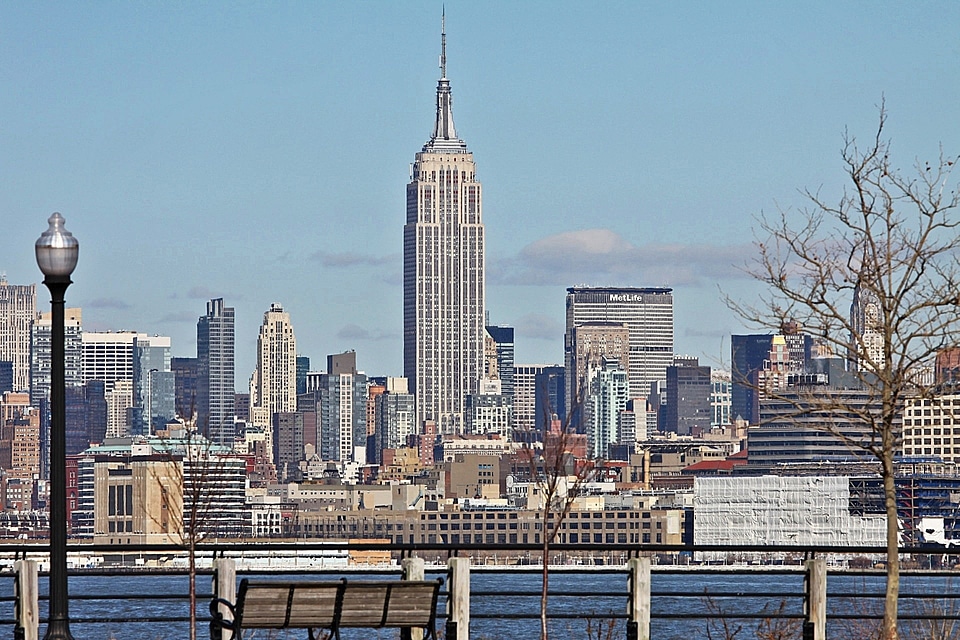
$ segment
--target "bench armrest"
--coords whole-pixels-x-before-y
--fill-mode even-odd
[[[236,635],[235,614],[235,604],[221,598],[213,598],[210,602],[211,621],[210,626],[211,640],[222,640],[222,630],[226,629],[232,631],[234,636]],[[223,615],[220,609],[220,605],[224,605],[231,613],[231,620],[226,620]]]

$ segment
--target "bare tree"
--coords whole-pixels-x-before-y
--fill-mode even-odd
[[[848,355],[849,371],[869,400],[865,403],[845,403],[840,395],[805,393],[799,402],[798,395],[783,394],[783,398],[796,404],[798,414],[840,415],[863,426],[859,436],[831,427],[831,421],[822,421],[820,426],[853,447],[867,452],[879,462],[886,518],[886,555],[887,577],[881,638],[896,640],[900,567],[895,458],[902,442],[901,413],[906,402],[937,393],[935,383],[922,373],[938,352],[957,343],[960,297],[958,194],[952,173],[956,159],[941,155],[936,163],[916,163],[912,171],[903,172],[893,165],[885,136],[886,110],[881,104],[876,135],[862,148],[853,136],[845,134],[842,157],[848,185],[837,204],[831,204],[816,191],[804,191],[809,205],[798,212],[780,210],[776,216],[760,216],[755,259],[746,270],[768,289],[755,306],[726,299],[729,305],[751,324],[776,330],[791,319],[837,354]],[[763,389],[769,395],[778,395],[775,390]]]
[[[572,415],[576,415],[575,407],[563,422],[556,420],[548,406],[542,420],[542,450],[532,447],[532,438],[525,438],[524,447],[519,450],[520,461],[528,471],[530,480],[536,492],[536,507],[541,525],[542,580],[540,604],[540,640],[548,640],[547,615],[550,549],[584,485],[594,479],[598,468],[597,461],[579,459],[574,455],[575,441],[579,437],[570,425]]]
[[[168,496],[170,507],[165,509],[173,521],[172,537],[187,550],[188,566],[190,621],[190,640],[196,640],[196,582],[198,545],[210,536],[219,534],[220,525],[226,514],[220,513],[220,504],[216,494],[225,488],[220,486],[227,472],[227,453],[197,432],[193,423],[187,423],[179,430],[169,431],[162,438],[162,454],[177,462],[175,469],[177,485],[182,490],[182,496]]]

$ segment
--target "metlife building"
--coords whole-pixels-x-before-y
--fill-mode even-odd
[[[651,383],[666,379],[666,368],[672,364],[674,352],[674,314],[672,288],[571,287],[567,289],[566,304],[565,365],[568,389],[566,410],[569,414],[577,395],[576,386],[585,382],[574,380],[574,330],[577,326],[594,323],[613,323],[625,325],[629,331],[629,364],[628,377],[631,398],[647,398]]]

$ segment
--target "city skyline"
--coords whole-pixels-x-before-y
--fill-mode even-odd
[[[0,194],[0,226],[4,227],[1,268],[11,284],[39,283],[32,246],[50,212],[61,211],[83,248],[67,305],[83,308],[85,331],[128,330],[171,336],[174,356],[195,355],[196,321],[207,299],[221,297],[236,310],[237,379],[242,383],[254,369],[258,318],[271,302],[281,302],[298,328],[298,350],[314,359],[355,348],[362,371],[393,376],[402,372],[402,246],[404,163],[429,134],[441,7],[431,4],[402,5],[164,8],[157,6],[3,7],[0,76],[6,187]],[[960,18],[956,5],[878,5],[870,15],[856,7],[751,5],[671,7],[612,5],[602,12],[578,5],[447,3],[449,75],[457,82],[457,124],[477,158],[487,232],[487,307],[493,324],[516,326],[516,363],[562,363],[564,292],[573,285],[674,288],[677,349],[715,367],[729,352],[729,335],[750,333],[723,308],[717,288],[746,297],[753,291],[734,267],[750,255],[748,225],[757,212],[802,204],[797,188],[821,189],[829,201],[839,194],[843,179],[839,154],[844,128],[866,140],[875,130],[878,103],[885,98],[894,153],[900,165],[960,150],[958,40],[950,27]],[[47,293],[38,291],[37,310],[48,309]]]

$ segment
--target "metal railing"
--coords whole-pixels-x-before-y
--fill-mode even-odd
[[[850,569],[852,561],[882,555],[884,549],[833,547],[714,547],[557,544],[551,547],[549,570],[548,618],[555,637],[600,637],[632,638],[689,637],[732,637],[736,628],[743,627],[737,638],[759,637],[758,631],[778,630],[780,637],[866,637],[866,629],[879,624],[885,580],[883,569]],[[249,552],[266,556],[277,552],[328,553],[385,552],[394,559],[424,557],[430,577],[447,573],[446,558],[470,558],[467,599],[470,638],[535,638],[538,630],[542,570],[536,545],[412,545],[408,544],[271,542],[205,544],[198,550],[197,609],[198,637],[208,637],[209,602],[216,592],[212,560]],[[187,637],[189,618],[188,576],[184,569],[136,566],[137,561],[183,553],[181,548],[149,546],[124,548],[75,545],[70,553],[102,554],[106,560],[121,558],[130,565],[70,571],[70,624],[76,638],[142,637],[151,640]],[[904,568],[901,586],[900,616],[905,638],[960,638],[960,571],[953,571],[955,555],[940,548],[903,549],[908,566],[915,566],[918,556],[929,569]],[[236,573],[241,576],[297,576],[302,578],[401,574],[399,565],[252,569],[239,564]],[[30,637],[18,634],[16,575],[8,569],[0,583],[0,637]],[[768,563],[697,564],[699,554],[714,556],[724,551],[731,558],[764,553]],[[44,561],[44,546],[0,544],[0,553]],[[41,632],[46,623],[47,581],[40,574],[37,617]],[[823,606],[822,636],[811,635],[811,610]],[[445,612],[453,597],[445,586],[438,615],[444,625],[451,620]],[[823,567],[823,579],[812,578],[812,560]],[[650,567],[643,578],[642,566]]]

